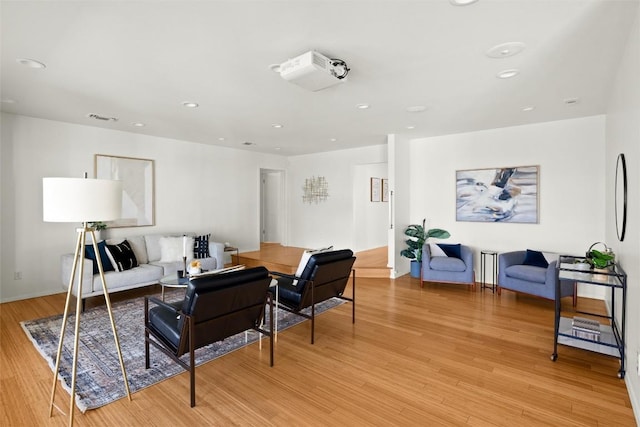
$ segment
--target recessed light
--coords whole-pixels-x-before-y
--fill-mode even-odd
[[[362,110],[370,108],[370,105],[369,104],[361,103],[362,104],[358,104],[355,106],[359,109],[363,109]]]
[[[416,113],[425,111],[428,108],[425,106],[421,105],[417,105],[415,106],[411,106],[406,108],[406,110],[407,112]]]
[[[525,106],[527,107],[523,107],[522,110],[524,112],[529,112],[535,110],[535,106]]]
[[[579,98],[568,98],[564,100],[564,103],[568,105],[574,105],[578,103],[579,103]]]
[[[516,76],[520,73],[519,70],[515,69],[507,69],[509,70],[504,70],[500,72],[496,75],[496,77],[502,79],[506,79],[511,78]]]
[[[278,129],[283,128],[283,125],[281,124],[272,124],[272,127]]]
[[[46,68],[45,64],[39,61],[31,59],[25,58],[19,58],[15,60],[20,64],[29,67],[29,68],[42,69]]]
[[[459,6],[466,6],[474,3],[478,1],[479,0],[450,0],[450,2],[452,5]]]
[[[139,122],[135,122],[131,123],[132,126],[137,127],[142,127],[147,126],[143,123]]]
[[[225,141],[225,138],[223,137],[219,137],[218,140],[221,141]]]
[[[523,51],[525,47],[525,44],[521,42],[507,42],[495,46],[486,51],[486,55],[491,58],[497,59],[510,57],[515,55]]]
[[[337,140],[337,138],[330,138],[329,141],[334,142],[338,141]]]
[[[186,101],[184,102],[182,102],[182,104],[184,107],[191,108],[195,108],[199,107],[199,104],[194,102]]]
[[[254,145],[254,143],[252,142],[246,141],[242,143],[243,145],[248,146]]]
[[[406,129],[410,130],[415,129],[415,126],[411,125],[407,126],[406,125]]]
[[[7,98],[5,98],[0,101],[0,102],[6,104],[15,104],[16,102],[15,100]]]
[[[277,151],[281,150],[281,147],[275,147],[276,152]]]

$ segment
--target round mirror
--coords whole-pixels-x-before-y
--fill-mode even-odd
[[[620,153],[617,159],[615,181],[615,210],[616,230],[618,238],[621,242],[624,240],[626,228],[627,204],[627,182],[626,163],[624,154]]]

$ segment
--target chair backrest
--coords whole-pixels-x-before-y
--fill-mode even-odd
[[[300,278],[298,290],[302,295],[299,308],[309,307],[313,302],[309,284],[313,281],[313,301],[318,302],[343,294],[349,279],[355,259],[351,250],[347,249],[318,253],[311,256]]]
[[[204,276],[192,279],[188,284],[182,308],[183,313],[194,317],[195,328],[194,332],[195,340],[195,349],[258,326],[264,314],[264,309],[271,279],[267,269],[263,267],[257,267],[228,273]],[[183,317],[180,322],[185,322]],[[185,337],[180,340],[184,341]]]

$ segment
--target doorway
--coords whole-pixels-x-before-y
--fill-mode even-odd
[[[274,243],[285,244],[285,227],[286,221],[285,196],[285,172],[282,170],[260,169],[260,204],[261,208],[260,223],[260,243]]]

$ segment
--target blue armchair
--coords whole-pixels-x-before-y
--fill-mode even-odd
[[[427,242],[423,247],[422,265],[421,274],[421,285],[423,286],[425,281],[430,282],[459,283],[472,286],[472,290],[475,290],[475,280],[473,252],[469,246],[460,245],[460,258],[443,256],[432,256],[429,244]]]
[[[501,295],[501,289],[506,289],[529,294],[552,300],[556,299],[555,288],[557,282],[556,261],[550,262],[546,268],[540,266],[528,265],[523,264],[527,253],[525,250],[502,253],[499,256],[498,294]],[[573,296],[573,304],[575,307],[577,300],[576,287],[574,281],[561,281],[561,297]]]

